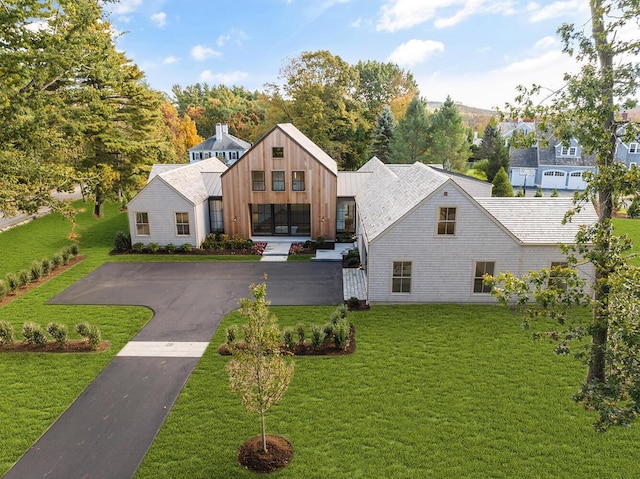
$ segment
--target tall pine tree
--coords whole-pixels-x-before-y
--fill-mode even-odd
[[[477,151],[475,156],[477,160],[488,159],[487,178],[491,183],[498,171],[503,168],[507,171],[509,167],[509,153],[507,148],[494,120],[492,120],[486,127],[483,135],[482,142]]]
[[[383,162],[387,163],[389,158],[390,146],[393,137],[395,126],[395,120],[392,112],[389,106],[385,105],[383,108],[381,113],[376,120],[376,124],[373,133],[373,138],[371,146],[371,154],[375,156]]]
[[[404,117],[399,120],[392,139],[390,146],[388,159],[390,163],[413,163],[417,161],[427,163],[427,158],[426,153],[428,142],[429,125],[426,110],[426,102],[418,96],[415,96],[408,105],[407,110]]]
[[[443,105],[433,114],[429,117],[429,143],[427,153],[427,163],[442,163],[445,170],[455,171],[464,172],[471,153],[471,146],[467,129],[464,125],[461,117],[455,104],[448,95]]]

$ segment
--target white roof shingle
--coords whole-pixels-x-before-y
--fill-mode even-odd
[[[205,200],[210,196],[210,191],[216,191],[221,189],[215,185],[216,175],[207,175],[213,173],[218,173],[217,178],[218,184],[220,181],[220,174],[226,170],[227,166],[216,158],[211,158],[190,164],[161,173],[158,176],[195,205],[200,203]],[[206,175],[208,182],[205,182]]]

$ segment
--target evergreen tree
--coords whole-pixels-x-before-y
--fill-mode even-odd
[[[381,113],[378,117],[376,123],[373,133],[373,140],[371,146],[371,154],[377,156],[382,161],[386,163],[388,161],[390,146],[393,136],[395,125],[395,120],[390,108],[391,107],[385,105]]]
[[[477,160],[482,160],[487,159],[489,163],[487,170],[487,175],[488,181],[492,182],[495,176],[501,168],[508,170],[509,166],[509,152],[505,145],[499,130],[493,118],[485,129],[481,144],[478,149],[475,156]]]
[[[471,146],[467,129],[462,122],[462,119],[455,104],[448,95],[446,101],[429,119],[429,143],[426,162],[443,164],[444,170],[464,172],[471,153]]]
[[[494,177],[492,184],[494,185],[492,191],[492,196],[497,197],[513,197],[514,195],[513,188],[509,180],[507,172],[504,168],[500,168],[500,169]]]
[[[427,163],[426,151],[428,143],[428,132],[429,128],[426,110],[426,102],[417,95],[411,101],[408,106],[404,117],[399,120],[394,132],[393,138],[390,144],[388,159],[390,163],[413,163],[417,161]]]

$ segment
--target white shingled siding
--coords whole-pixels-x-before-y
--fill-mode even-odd
[[[194,206],[187,200],[164,182],[160,177],[156,177],[143,188],[144,194],[139,194],[128,203],[128,215],[131,238],[132,243],[141,242],[146,244],[153,242],[157,243],[161,246],[171,243],[177,246],[188,242],[194,246],[199,246],[196,236],[196,231],[201,226],[196,223],[202,223],[201,217],[196,221]],[[190,235],[177,235],[175,215],[176,212],[189,212],[189,223]],[[150,236],[138,236],[136,228],[136,212],[148,212]]]
[[[369,245],[367,267],[368,297],[369,303],[410,303],[433,302],[492,303],[496,301],[490,294],[473,293],[474,270],[476,261],[495,261],[495,275],[501,271],[509,271],[518,275],[534,270],[550,266],[552,261],[563,261],[564,257],[556,246],[520,246],[512,236],[489,217],[484,211],[454,187],[445,188],[449,196],[443,197],[443,191],[439,191],[398,222]],[[412,261],[411,293],[391,293],[392,266],[394,261]],[[456,236],[436,235],[436,223],[440,207],[456,207]]]

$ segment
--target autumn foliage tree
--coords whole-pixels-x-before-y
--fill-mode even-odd
[[[231,391],[239,393],[243,404],[247,412],[257,413],[260,417],[263,452],[267,453],[267,446],[265,424],[265,413],[280,400],[293,376],[294,364],[284,358],[280,348],[281,333],[274,316],[270,314],[268,307],[270,302],[266,300],[266,281],[257,285],[253,284],[249,288],[253,298],[240,298],[241,313],[249,319],[243,329],[244,341],[231,347],[233,356],[227,367]]]

